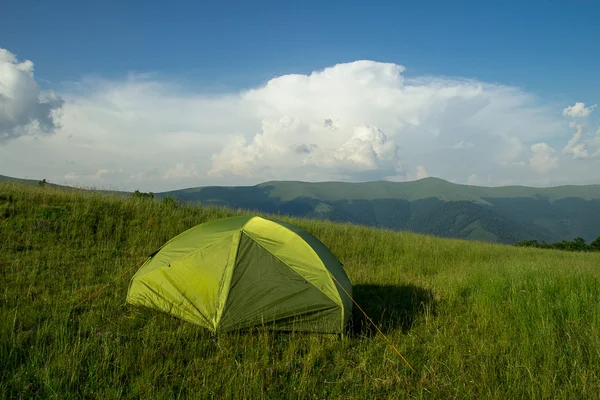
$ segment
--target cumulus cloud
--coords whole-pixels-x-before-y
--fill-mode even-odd
[[[576,102],[574,106],[569,106],[563,109],[563,115],[570,117],[585,117],[589,116],[597,105],[593,105],[589,107],[585,108],[585,103],[580,102]]]
[[[542,174],[547,172],[558,167],[558,158],[553,156],[555,150],[546,143],[542,142],[534,144],[530,147],[532,155],[529,161],[530,166],[537,172]]]
[[[326,152],[317,159],[316,165],[323,166],[336,166],[347,163],[359,169],[372,170],[381,169],[385,171],[386,167],[397,172],[399,171],[398,158],[398,148],[394,142],[387,139],[386,135],[382,131],[376,127],[370,126],[359,126],[353,128],[353,134],[347,142],[343,143],[341,147],[331,152]],[[311,163],[308,158],[306,162]]]
[[[598,129],[593,137],[589,140],[589,144],[595,148],[596,148],[595,154],[594,152],[591,157],[600,157],[600,129]]]
[[[5,49],[0,48],[0,144],[21,136],[42,133],[53,133],[57,127],[57,115],[64,102],[61,97],[50,91],[42,92],[34,77],[34,64],[29,60],[19,62],[14,54]]]
[[[96,170],[93,170],[89,168],[84,168],[79,170],[67,172],[59,181],[59,183],[63,183],[74,186],[81,187],[112,188],[112,183],[124,177],[122,168],[113,169],[105,168],[100,168]],[[51,179],[52,182],[57,182],[57,179]]]
[[[340,144],[322,145],[298,142],[307,136],[316,141],[320,138],[312,136],[319,129],[302,123],[299,119],[286,116],[277,121],[264,120],[261,132],[248,143],[244,137],[239,136],[232,140],[223,150],[212,157],[213,166],[208,175],[223,176],[227,174],[254,176],[261,173],[270,178],[274,178],[283,171],[290,171],[299,167],[313,168],[317,167],[321,170],[329,170],[333,173],[348,173],[369,171],[392,172],[400,172],[401,168],[398,162],[398,148],[394,141],[390,141],[380,129],[370,126],[354,126],[350,133],[342,132],[341,137],[351,136]],[[330,125],[326,124],[325,128],[330,129]]]
[[[566,126],[558,108],[544,105],[540,99],[517,88],[473,80],[432,77],[405,78],[402,65],[369,61],[358,61],[336,65],[307,74],[290,74],[273,78],[265,84],[245,91],[210,95],[192,89],[192,85],[149,75],[131,75],[121,80],[86,78],[74,84],[63,86],[59,92],[65,100],[55,135],[42,137],[37,141],[27,137],[0,146],[0,169],[6,174],[68,182],[75,178],[80,184],[117,186],[121,189],[158,191],[192,186],[253,184],[268,180],[366,180],[387,179],[403,181],[433,176],[465,183],[472,175],[491,184],[512,181],[524,184],[539,182],[538,172],[554,170],[560,157],[572,158],[572,154],[556,153],[538,146],[564,147]],[[35,163],[23,163],[19,153],[35,156]],[[600,179],[600,174],[588,167],[586,179]],[[584,163],[564,164],[560,167],[583,168]],[[588,152],[596,150],[588,140]],[[574,172],[570,176],[583,176]]]
[[[406,172],[426,153],[436,168],[443,169],[453,156],[445,154],[445,150],[466,150],[478,145],[482,163],[505,165],[520,162],[526,148],[522,141],[540,139],[549,133],[559,134],[560,122],[545,109],[537,105],[534,97],[514,88],[488,84],[479,81],[426,77],[415,79],[404,79],[404,67],[395,64],[359,61],[334,66],[306,75],[287,75],[273,79],[263,86],[241,94],[242,98],[253,106],[262,120],[262,128],[257,132],[234,137],[224,149],[212,157],[211,174],[223,177],[261,174],[267,178],[314,172],[314,167],[320,167],[323,176],[351,179],[362,172],[378,172],[380,177]],[[356,135],[361,130],[369,133],[365,136]]]
[[[471,174],[468,179],[467,182],[469,185],[476,185],[477,183],[477,175],[475,174]]]
[[[571,123],[570,126],[576,130],[572,138],[568,143],[563,150],[563,153],[566,154],[572,155],[574,159],[583,159],[588,158],[589,155],[586,146],[586,144],[581,142],[584,126],[580,124],[575,123]]]
[[[428,177],[429,176],[424,166],[420,165],[418,166],[417,167],[417,171],[416,178],[419,179],[423,179]]]
[[[297,162],[302,156],[303,150],[309,150],[308,154],[312,153],[311,149],[316,150],[318,146],[311,146],[301,143],[290,143],[289,139],[305,134],[308,127],[297,118],[286,116],[276,121],[263,119],[261,133],[255,135],[250,144],[243,135],[236,136],[225,146],[221,152],[212,155],[212,168],[208,171],[208,175],[221,176],[225,172],[250,177],[256,174],[261,170],[265,170],[274,167],[280,167],[278,160],[293,156],[294,160],[288,158],[288,162]]]
[[[509,136],[511,137],[504,137],[503,140],[497,142],[494,150],[490,155],[496,163],[505,167],[511,167],[519,164],[523,162],[523,158],[527,151],[527,147],[519,137]]]
[[[168,170],[164,175],[164,179],[170,179],[174,178],[176,179],[192,177],[197,177],[198,175],[196,164],[194,163],[187,165],[180,163],[173,168]]]

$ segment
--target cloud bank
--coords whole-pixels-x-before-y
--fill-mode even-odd
[[[14,54],[5,49],[0,48],[0,144],[21,136],[41,133],[46,134],[54,132],[57,128],[57,115],[63,104],[63,100],[51,91],[42,92],[34,77],[34,65],[29,59],[19,63]]]
[[[87,78],[61,88],[60,95],[42,95],[29,72],[22,79],[38,91],[22,90],[18,108],[27,117],[9,125],[12,140],[0,144],[0,167],[5,175],[42,178],[59,183],[157,191],[192,186],[253,184],[268,180],[337,180],[358,181],[382,179],[402,181],[434,176],[460,183],[501,184],[560,184],[576,177],[582,184],[600,180],[599,157],[594,157],[600,147],[600,136],[588,128],[594,107],[580,103],[567,107],[547,104],[537,97],[518,88],[474,80],[430,76],[406,78],[404,65],[369,61],[358,61],[331,66],[308,74],[292,74],[276,77],[249,90],[212,96],[190,89],[189,85],[151,75],[133,75],[118,81]],[[13,133],[16,127],[23,126],[35,120],[56,134],[35,139]],[[19,153],[35,156],[35,162],[26,164]],[[583,124],[569,126],[568,118],[584,119]],[[61,111],[44,120],[46,110]],[[10,120],[3,113],[2,124]],[[21,69],[31,71],[27,62]]]

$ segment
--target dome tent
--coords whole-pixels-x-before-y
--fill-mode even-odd
[[[214,220],[200,224],[172,238],[146,260],[131,279],[127,296],[127,302],[167,312],[187,321],[203,326],[213,332],[219,332],[269,325],[278,330],[290,330],[329,333],[342,333],[349,319],[352,308],[352,284],[339,261],[324,244],[307,232],[293,225],[256,216],[240,216]]]

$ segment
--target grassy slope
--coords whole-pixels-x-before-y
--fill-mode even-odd
[[[600,255],[525,249],[482,243],[444,239],[315,221],[286,219],[314,233],[342,260],[355,284],[355,297],[418,371],[413,375],[382,338],[372,332],[357,310],[347,338],[300,334],[255,333],[222,335],[213,340],[201,329],[163,314],[124,305],[131,267],[172,236],[200,222],[235,213],[226,209],[176,207],[159,203],[0,182],[0,270],[3,286],[0,298],[0,392],[5,397],[82,398],[162,398],[169,397],[234,398],[501,398],[594,398],[600,388]],[[74,310],[74,305],[125,271],[124,276],[91,301]]]
[[[16,182],[30,184],[36,184],[40,181],[39,180],[25,179],[15,178],[7,176],[1,175],[0,176],[0,182]]]

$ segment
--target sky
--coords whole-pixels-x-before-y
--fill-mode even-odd
[[[600,184],[600,54],[598,50],[600,1],[582,0],[368,2],[349,1],[161,2],[149,1],[99,2],[4,0],[0,17],[0,174],[76,186],[123,190],[162,191],[207,185],[251,185],[270,180],[335,181],[408,181],[433,176],[457,183],[485,186],[528,185]]]

